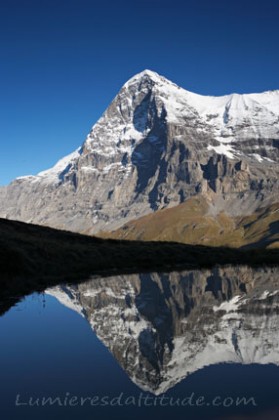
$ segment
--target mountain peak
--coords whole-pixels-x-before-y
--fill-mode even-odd
[[[141,77],[146,76],[150,77],[151,78],[161,77],[158,73],[154,71],[149,69],[146,69],[136,75],[137,76]]]
[[[242,95],[228,95],[220,97],[198,95],[180,87],[153,71],[146,69],[134,76],[120,90],[100,119],[94,124],[81,149],[61,160],[52,168],[33,177],[21,178],[4,189],[0,189],[0,216],[83,232],[92,233],[117,229],[125,223],[166,207],[173,207],[196,195],[205,196],[210,202],[208,210],[212,216],[224,211],[233,217],[255,213],[259,206],[264,207],[274,202],[278,196],[279,188],[278,164],[279,160],[279,106],[278,93],[269,93]]]
[[[163,82],[172,83],[164,77],[160,75],[156,72],[148,69],[146,69],[141,72],[136,74],[126,82],[124,86],[128,86],[132,84],[137,83],[145,79],[148,79],[156,83],[161,83]]]

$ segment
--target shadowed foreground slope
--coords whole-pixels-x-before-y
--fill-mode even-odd
[[[279,259],[279,250],[254,250],[244,251],[226,248],[213,248],[202,246],[196,246],[165,242],[149,242],[108,240],[71,233],[19,222],[0,219],[0,302],[13,297],[14,303],[20,296],[37,291],[42,291],[49,286],[65,282],[78,282],[97,274],[107,275],[131,272],[156,271],[171,271],[180,269],[209,267],[220,264],[276,265]],[[1,312],[5,311],[5,304],[2,304]]]

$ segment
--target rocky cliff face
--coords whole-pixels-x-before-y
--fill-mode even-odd
[[[4,217],[78,231],[93,233],[103,230],[115,229],[130,220],[162,208],[176,205],[195,195],[202,194],[208,201],[210,214],[216,215],[223,210],[234,216],[251,213],[258,208],[271,203],[278,197],[279,186],[279,91],[271,91],[260,94],[239,95],[235,94],[222,97],[205,97],[188,92],[155,73],[150,71],[144,71],[127,82],[100,119],[94,126],[80,149],[63,159],[51,169],[34,176],[18,178],[8,186],[0,189],[0,217]]]
[[[248,364],[253,363],[278,363],[279,357],[278,319],[279,309],[278,268],[256,269],[245,267],[217,267],[211,270],[195,271],[185,271],[180,273],[160,274],[156,273],[98,278],[75,287],[52,288],[47,291],[59,299],[61,303],[74,309],[87,319],[94,331],[134,382],[142,389],[158,394],[165,392],[188,375],[208,365],[227,362]]]

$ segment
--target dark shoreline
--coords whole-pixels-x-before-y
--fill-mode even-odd
[[[195,245],[187,245],[171,242],[146,242],[102,239],[20,222],[0,219],[0,315],[24,296],[30,293],[43,291],[47,288],[64,282],[71,283],[79,283],[94,275],[100,275],[105,276],[152,271],[174,271],[210,268],[216,265],[278,266],[279,262],[279,249],[249,249],[217,248]]]

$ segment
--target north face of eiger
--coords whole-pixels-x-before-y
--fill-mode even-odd
[[[198,95],[184,90],[156,73],[146,70],[130,79],[122,88],[103,115],[95,125],[80,148],[60,161],[52,168],[37,175],[18,178],[9,185],[0,189],[0,216],[79,232],[92,233],[115,230],[132,220],[167,207],[174,207],[194,196],[201,199],[204,204],[204,215],[214,218],[223,213],[231,217],[246,216],[279,201],[279,91],[242,95],[234,94],[221,97],[210,97]]]

